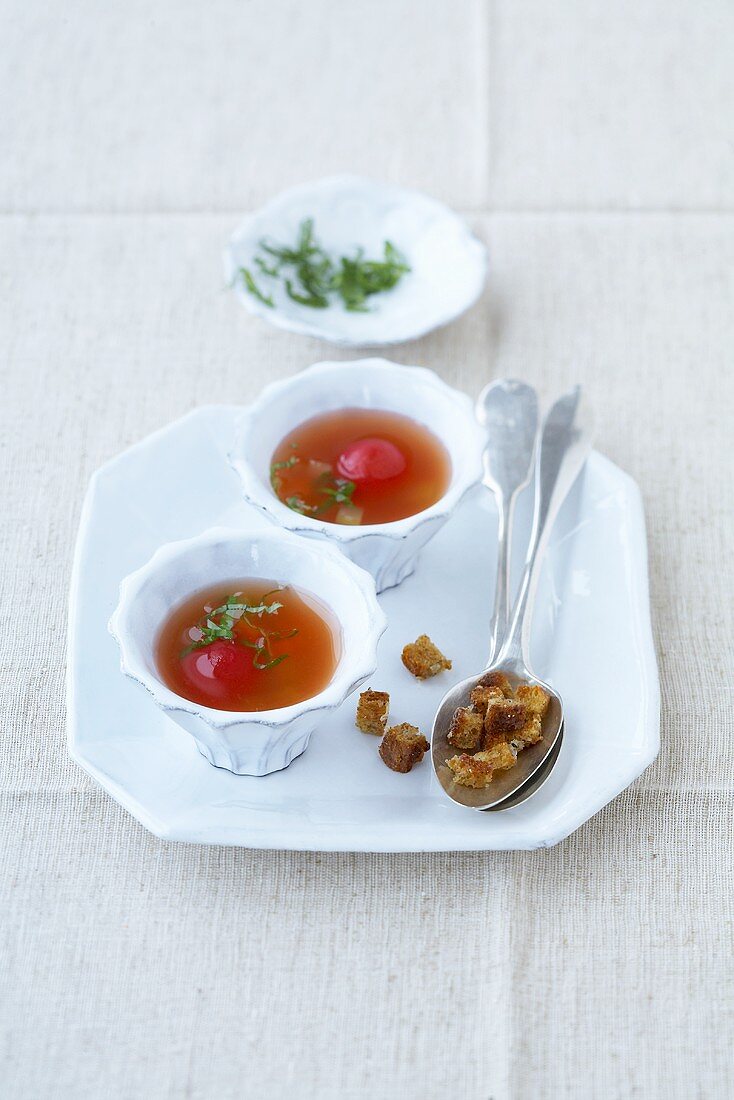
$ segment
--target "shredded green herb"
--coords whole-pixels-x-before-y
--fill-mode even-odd
[[[327,498],[319,504],[309,504],[299,495],[289,495],[283,502],[291,509],[301,514],[316,517],[323,514],[335,505],[350,504],[357,484],[349,480],[334,476],[326,471],[318,477],[314,483],[314,490]],[[282,479],[277,475],[280,470],[290,468],[300,461],[298,457],[294,455],[287,460],[271,463],[270,478],[273,489],[279,495],[283,487]]]
[[[273,656],[271,646],[272,641],[285,639],[295,636],[298,632],[297,628],[284,632],[266,630],[262,624],[262,616],[275,615],[285,605],[275,601],[268,603],[264,601],[283,589],[275,589],[265,594],[259,604],[250,604],[242,600],[242,592],[227,597],[221,605],[206,612],[193,629],[200,635],[180,653],[181,658],[198,649],[204,648],[216,641],[233,641],[254,650],[253,664],[256,669],[263,670],[271,668],[285,660],[288,654]],[[241,620],[253,630],[259,632],[259,637],[253,642],[239,634],[235,635],[235,626]],[[260,622],[253,622],[251,616],[258,618]]]
[[[332,258],[315,239],[313,218],[301,222],[295,246],[286,246],[265,238],[259,242],[260,253],[254,257],[254,262],[262,276],[272,280],[282,279],[287,295],[299,304],[316,309],[326,308],[335,300],[340,300],[347,311],[369,312],[368,298],[394,288],[403,276],[411,270],[405,258],[391,241],[384,241],[382,260],[364,259],[364,249],[358,249],[355,255]],[[268,307],[274,307],[273,297],[260,289],[248,268],[240,267],[240,274],[248,292]]]
[[[326,504],[327,508],[334,504],[348,503],[352,503],[352,496],[355,490],[356,486],[354,482],[348,480],[337,478],[335,481],[335,488],[324,487],[319,490],[333,499]]]
[[[291,468],[300,461],[298,456],[292,455],[286,460],[275,462],[271,464],[270,471],[270,479],[273,490],[278,494],[282,486],[282,479],[277,475],[280,470]]]
[[[241,267],[239,271],[248,292],[270,308],[274,307],[274,302],[271,296],[264,294],[258,287],[250,271],[246,267]]]

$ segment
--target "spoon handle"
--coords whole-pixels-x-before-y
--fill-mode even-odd
[[[510,574],[510,549],[514,504],[514,496],[508,500],[504,494],[496,493],[498,517],[498,554],[495,587],[495,597],[490,629],[490,645],[488,664],[492,663],[494,656],[497,651],[502,637],[508,628],[510,607],[509,602]]]
[[[538,447],[535,471],[535,503],[532,530],[528,547],[525,566],[507,633],[495,660],[496,664],[521,663],[528,669],[528,644],[535,597],[542,559],[556,517],[590,452],[593,439],[590,416],[581,405],[581,388],[577,386],[556,401],[545,417]]]
[[[494,492],[498,513],[498,552],[494,607],[491,623],[490,663],[506,630],[509,619],[510,563],[511,559],[510,548],[514,505],[519,492],[529,481],[537,431],[538,412],[536,392],[530,385],[510,379],[495,381],[484,388],[477,401],[477,416],[487,429],[487,442],[484,453],[484,483]]]

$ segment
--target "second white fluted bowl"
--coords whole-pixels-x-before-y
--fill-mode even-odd
[[[347,557],[373,575],[378,592],[398,584],[413,571],[418,553],[447,520],[465,494],[481,479],[485,434],[475,417],[471,398],[443,382],[432,370],[399,365],[377,357],[349,362],[321,362],[288,379],[271,384],[242,415],[229,461],[240,477],[244,498],[261,509],[273,523],[302,535],[338,546]],[[429,508],[400,520],[387,523],[352,526],[330,523],[295,512],[277,498],[270,484],[270,462],[276,445],[297,425],[317,414],[346,407],[361,407],[399,412],[427,426],[447,449],[452,465],[451,481],[444,495]]]

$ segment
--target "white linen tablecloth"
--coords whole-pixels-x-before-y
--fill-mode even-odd
[[[559,1097],[706,1100],[734,1096],[732,1074],[732,514],[734,190],[734,7],[725,0],[585,0],[318,0],[94,3],[3,0],[0,78],[1,557],[0,1095],[10,1098],[212,1098],[555,1100]],[[285,185],[346,169],[424,189],[463,211],[490,249],[491,277],[483,300],[457,324],[390,353],[398,361],[426,365],[473,394],[493,376],[526,377],[547,398],[578,379],[598,413],[598,447],[639,481],[647,507],[653,613],[663,692],[662,752],[641,779],[565,842],[537,853],[390,856],[277,853],[174,845],[149,835],[69,760],[64,746],[65,603],[73,542],[88,476],[104,459],[202,402],[246,402],[264,383],[324,357],[353,355],[274,330],[248,316],[221,284],[220,250],[239,217]]]

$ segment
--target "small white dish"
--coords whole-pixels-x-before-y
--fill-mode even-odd
[[[378,758],[377,739],[354,728],[355,697],[322,715],[307,751],[285,770],[259,779],[211,767],[180,728],[119,670],[119,651],[106,626],[117,601],[120,579],[147,560],[156,547],[219,523],[249,533],[271,530],[262,513],[245,504],[225,457],[240,409],[220,406],[200,408],[121,454],[94,475],[84,505],[75,555],[70,599],[67,702],[69,750],[74,759],[145,826],[160,837],[190,842],[301,850],[422,851],[532,849],[552,845],[569,835],[641,774],[659,750],[659,687],[650,625],[645,528],[640,492],[630,477],[595,452],[557,519],[539,586],[530,650],[537,672],[561,692],[566,710],[566,733],[559,760],[544,787],[528,801],[500,814],[471,813],[450,803],[437,785],[427,758],[408,775],[393,774]],[[434,711],[447,686],[470,674],[488,648],[497,530],[496,510],[489,493],[480,488],[465,501],[422,554],[414,575],[379,599],[390,620],[369,685],[391,693],[391,722],[409,721],[429,732]],[[401,647],[424,629],[453,661],[453,670],[421,684],[400,664]],[[516,548],[521,559],[530,523],[531,501],[527,494],[519,500]]]
[[[419,192],[382,184],[358,176],[341,175],[294,187],[282,193],[241,223],[224,254],[225,274],[247,309],[278,327],[350,347],[384,346],[417,338],[459,316],[477,300],[485,284],[487,263],[485,246],[475,238],[457,214],[443,204]],[[385,240],[391,241],[405,256],[412,270],[390,291],[370,298],[369,313],[349,312],[340,303],[318,310],[297,303],[288,296],[281,280],[261,274],[252,262],[264,237],[286,245],[295,243],[301,221],[313,217],[316,238],[331,255],[351,255],[362,245],[368,258],[381,258]],[[242,267],[250,269],[259,288],[274,300],[270,308],[247,291],[239,274]]]
[[[240,477],[244,498],[261,509],[274,524],[305,536],[335,543],[351,560],[374,575],[378,592],[398,584],[413,571],[419,550],[435,535],[470,488],[481,479],[485,432],[475,418],[473,403],[467,395],[446,385],[433,371],[372,358],[348,362],[323,362],[265,388],[255,403],[243,412],[229,461]],[[451,459],[452,477],[446,493],[433,506],[404,519],[388,523],[354,526],[326,522],[295,512],[277,498],[270,484],[270,462],[274,449],[290,430],[316,414],[347,407],[383,409],[407,415],[430,429],[444,445]]]
[[[155,704],[190,734],[202,755],[212,764],[239,774],[261,776],[284,768],[305,750],[315,726],[375,670],[378,641],[386,628],[386,619],[377,602],[373,580],[332,548],[312,545],[287,532],[274,530],[246,532],[216,527],[194,538],[165,544],[157,550],[146,564],[122,580],[118,605],[108,626],[120,649],[122,673],[146,689]],[[224,711],[202,706],[178,696],[161,680],[156,667],[154,649],[159,630],[173,607],[201,588],[243,577],[275,579],[309,592],[329,607],[341,627],[341,653],[333,678],[323,691],[311,698],[281,709],[255,712]]]

